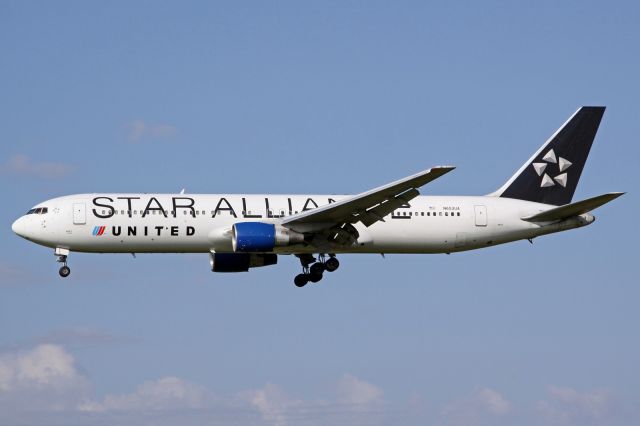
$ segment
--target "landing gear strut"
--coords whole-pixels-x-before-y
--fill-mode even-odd
[[[67,249],[56,248],[54,254],[58,257],[57,262],[62,263],[62,265],[59,270],[59,275],[64,278],[68,277],[70,275],[71,271],[67,264],[67,257],[70,251]]]
[[[300,260],[302,266],[303,272],[294,278],[294,284],[298,287],[303,287],[309,282],[317,283],[323,278],[323,274],[325,271],[332,272],[338,269],[339,265],[339,262],[334,254],[330,254],[327,260],[325,254],[319,254],[317,260],[312,254],[302,254],[300,255],[296,255]]]

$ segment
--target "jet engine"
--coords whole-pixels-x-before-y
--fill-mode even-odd
[[[277,264],[277,254],[248,253],[210,253],[210,264],[213,272],[246,272],[251,268],[267,266]]]
[[[234,251],[243,253],[250,252],[269,252],[275,247],[280,247],[303,243],[304,241],[304,235],[281,226],[273,224],[258,222],[241,222],[233,225],[232,230],[232,246]]]

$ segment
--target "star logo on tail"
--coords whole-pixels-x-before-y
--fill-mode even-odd
[[[544,188],[551,187],[557,184],[563,187],[566,187],[568,175],[567,175],[566,171],[572,164],[570,161],[562,157],[557,157],[553,149],[550,149],[541,160],[545,162],[534,162],[532,165],[538,176],[541,176],[541,180],[540,187]],[[557,164],[558,170],[558,174],[552,178],[547,172],[551,173],[551,168],[556,168],[551,166],[553,164]]]

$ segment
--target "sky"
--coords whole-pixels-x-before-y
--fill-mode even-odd
[[[0,416],[2,425],[321,425],[632,425],[640,423],[640,356],[637,261],[640,99],[640,7],[637,2],[556,1],[488,2],[335,1],[315,2],[0,2],[0,193]],[[300,269],[296,258],[282,257],[278,265],[238,274],[211,273],[207,254],[105,255],[71,253],[72,276],[61,280],[52,250],[26,242],[11,232],[11,223],[38,202],[61,195],[90,192],[285,193],[357,193],[442,163],[458,168],[424,188],[424,194],[481,195],[495,191],[581,105],[608,106],[574,200],[614,191],[629,193],[596,211],[597,222],[586,228],[472,252],[444,255],[343,255],[340,269],[320,282],[298,290],[291,282]]]

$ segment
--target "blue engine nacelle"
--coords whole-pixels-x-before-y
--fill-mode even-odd
[[[241,222],[233,225],[232,232],[232,244],[234,252],[270,252],[276,247],[287,246],[304,242],[304,235],[278,225],[259,222]]]
[[[211,270],[214,272],[245,272],[252,268],[272,265],[277,264],[277,254],[247,253],[210,253],[210,260]]]

